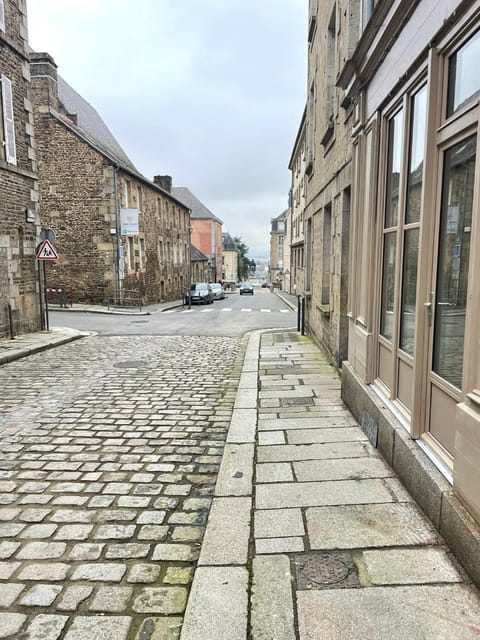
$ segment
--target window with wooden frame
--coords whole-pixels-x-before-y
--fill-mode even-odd
[[[379,348],[378,376],[387,387],[392,398],[398,398],[409,411],[412,407],[412,373],[417,315],[417,286],[424,166],[427,106],[427,86],[420,86],[404,97],[401,107],[386,122],[387,147],[381,266],[382,273],[380,297]]]

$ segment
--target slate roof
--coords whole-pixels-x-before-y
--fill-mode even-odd
[[[180,200],[173,194],[156,184],[140,173],[113,135],[97,111],[58,74],[58,95],[60,109],[65,113],[61,113],[51,110],[52,115],[103,155],[153,188],[159,191],[185,206],[184,202]],[[76,117],[76,123],[69,119],[67,113]]]
[[[123,166],[140,175],[134,164],[128,157],[96,110],[81,96],[60,76],[58,76],[58,94],[59,100],[64,109],[67,114],[75,114],[77,119],[75,127],[79,129],[90,138],[102,150],[109,156]]]
[[[193,245],[191,245],[191,257],[192,261],[207,261],[208,257],[204,254],[197,248]]]
[[[217,217],[186,187],[172,187],[172,194],[181,202],[191,209],[191,219],[211,219],[222,224],[224,223]]]
[[[238,251],[236,244],[228,233],[222,233],[222,240],[223,250],[226,251]]]

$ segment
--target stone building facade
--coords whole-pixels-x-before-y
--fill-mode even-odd
[[[141,175],[117,142],[96,111],[58,75],[54,60],[46,53],[31,53],[32,92],[35,111],[42,224],[55,230],[58,260],[49,270],[49,284],[71,287],[74,302],[103,303],[107,301],[122,304],[142,299],[145,304],[180,298],[182,289],[188,285],[190,255],[189,210],[164,188],[161,177],[154,183]]]
[[[283,281],[285,264],[284,263],[284,254],[286,230],[287,218],[288,210],[284,210],[280,215],[271,220],[270,235],[270,257],[269,276],[270,282],[277,286],[281,287]]]
[[[308,312],[308,329],[342,368],[342,394],[346,403],[473,578],[480,585],[480,403],[480,289],[475,279],[480,270],[480,164],[477,157],[480,137],[480,82],[477,68],[480,57],[480,15],[478,1],[444,0],[381,0],[374,2],[340,0],[322,3],[310,0],[309,51],[309,92],[307,108],[307,197],[305,227],[305,290]]]
[[[222,226],[223,222],[216,216],[186,187],[172,187],[172,194],[187,207],[191,210],[192,240],[192,244],[199,250],[208,257],[210,268],[208,282],[219,282],[222,278]]]
[[[289,230],[290,260],[290,279],[288,292],[293,295],[301,295],[304,291],[304,223],[306,196],[307,176],[305,172],[306,166],[306,110],[305,108],[289,162],[289,169],[291,173],[290,205],[291,215]]]
[[[25,0],[2,0],[0,10],[0,130],[2,143],[0,147],[0,338],[23,332],[38,330],[41,326],[41,320],[37,263],[35,259],[40,230],[38,210],[38,186],[32,106],[30,98],[30,72],[28,55],[26,5]]]
[[[238,250],[234,241],[228,233],[222,233],[222,252],[223,256],[222,261],[222,279],[224,283],[233,286],[238,282]]]
[[[311,1],[309,5],[307,99],[305,124],[306,150],[305,171],[307,178],[304,218],[304,293],[306,300],[306,326],[311,335],[322,344],[332,361],[338,366],[347,357],[348,329],[347,313],[348,251],[351,180],[351,134],[353,105],[343,100],[343,93],[335,84],[337,77],[347,60],[351,48],[352,28],[354,24],[353,3],[346,0]]]

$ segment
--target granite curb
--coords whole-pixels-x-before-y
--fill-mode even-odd
[[[90,335],[94,335],[94,332],[82,332],[67,328],[55,328],[50,331],[44,331],[27,334],[23,334],[11,340],[6,340],[0,341],[0,366],[42,351],[59,346]]]

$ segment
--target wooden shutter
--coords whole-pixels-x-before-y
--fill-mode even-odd
[[[12,88],[11,81],[6,76],[2,75],[1,80],[3,114],[4,135],[5,155],[6,163],[17,165],[15,138],[14,116],[13,109]]]
[[[5,32],[5,17],[4,4],[4,0],[0,0],[0,30],[4,32]]]

